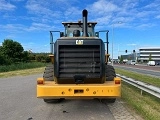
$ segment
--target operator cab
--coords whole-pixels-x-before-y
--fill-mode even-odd
[[[83,23],[80,21],[76,22],[62,22],[63,26],[64,24],[65,30],[64,36],[67,37],[82,37],[83,35],[82,36],[83,30]],[[96,22],[88,22],[87,24],[87,28],[88,32],[87,30],[88,36],[89,37],[96,37],[94,27],[95,29],[95,25],[98,23]]]

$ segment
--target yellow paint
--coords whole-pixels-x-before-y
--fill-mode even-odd
[[[54,55],[53,54],[49,55],[49,56],[51,60],[52,64],[54,64]]]
[[[103,98],[120,97],[121,95],[121,84],[115,84],[114,81],[107,81],[103,84],[57,84],[53,81],[44,81],[46,82],[42,85],[37,85],[37,97],[40,98]],[[115,78],[116,80],[120,80],[120,78]]]
[[[108,57],[109,59],[110,54],[105,54],[106,62],[107,64],[108,61]]]

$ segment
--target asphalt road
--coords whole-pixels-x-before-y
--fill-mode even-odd
[[[155,66],[148,66],[134,65],[119,65],[117,64],[113,66],[116,68],[118,68],[126,70],[135,72],[143,74],[145,74],[156,77],[160,78],[160,67],[158,66],[159,67]]]
[[[60,103],[56,103],[48,104],[46,103],[41,99],[36,98],[36,81],[37,77],[41,77],[43,75],[32,75],[28,76],[22,76],[7,78],[0,78],[0,120],[121,120],[119,119],[128,120],[136,120],[130,112],[123,106],[123,102],[119,101],[119,100],[114,103],[115,104],[107,104],[95,99],[93,100],[66,100]]]

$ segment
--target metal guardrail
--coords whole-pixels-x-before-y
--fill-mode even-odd
[[[127,76],[122,76],[118,74],[116,74],[117,76],[121,78],[121,79],[129,84],[130,84],[140,89],[141,89],[141,95],[143,90],[144,91],[151,94],[152,95],[157,97],[160,98],[160,88],[152,85],[150,84],[135,80],[131,78],[125,77]]]

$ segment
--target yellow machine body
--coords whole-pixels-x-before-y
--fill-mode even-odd
[[[105,83],[101,84],[57,84],[53,81],[44,81],[44,79],[42,78],[38,78],[37,80],[37,84],[39,80],[42,83],[37,85],[37,97],[40,98],[50,99],[59,98],[64,98],[73,99],[71,98],[77,99],[88,98],[86,99],[99,98],[116,98],[121,96],[121,79],[117,77],[113,79],[115,80],[113,81],[106,81]]]
[[[99,38],[99,32],[95,32],[94,28],[97,23],[95,22],[87,22],[87,14],[88,14],[87,10],[83,10],[82,14],[83,18],[83,22],[80,21],[76,22],[62,22],[65,28],[65,32],[60,32],[60,38],[56,40],[56,42],[53,41],[53,33],[58,31],[50,31],[51,56],[49,55],[52,64],[46,67],[42,78],[37,78],[37,98],[43,98],[45,102],[48,99],[59,99],[63,98],[68,99],[94,99],[92,98],[116,99],[117,97],[121,97],[121,78],[116,77],[114,66],[108,65],[108,60],[110,55],[108,53],[108,30],[100,32],[106,32],[106,36],[107,40],[106,41],[107,47],[106,55],[105,52],[105,48],[104,41]],[[72,35],[72,37],[69,36]]]

